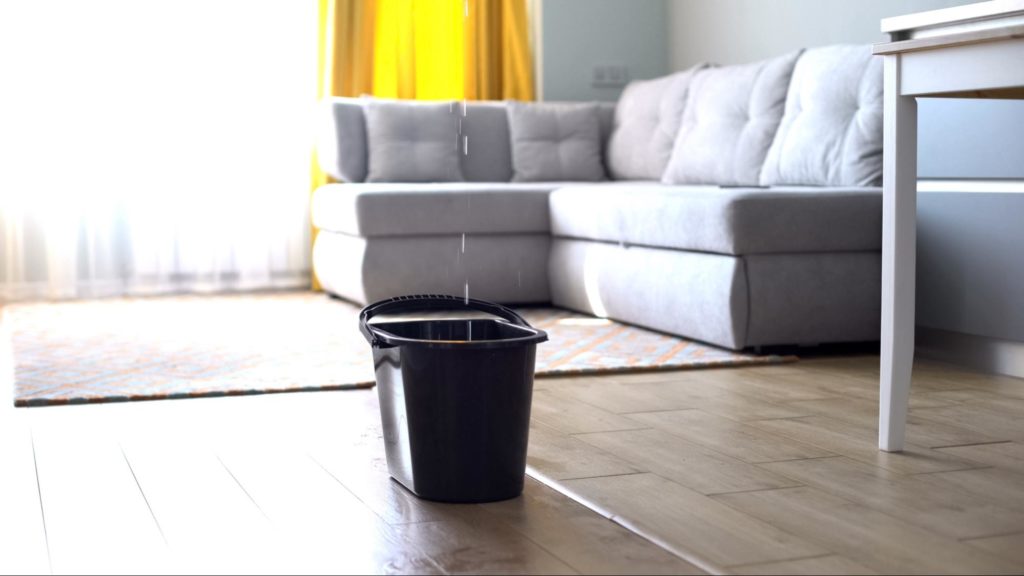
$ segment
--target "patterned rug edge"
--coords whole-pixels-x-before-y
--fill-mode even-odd
[[[337,391],[374,388],[376,383],[372,381],[361,381],[352,383],[286,388],[260,388],[206,391],[164,394],[85,396],[65,398],[46,398],[14,399],[14,405],[21,408],[167,400],[176,400],[291,393]],[[651,366],[567,369],[559,369],[537,372],[534,378],[547,379],[567,378],[575,376],[662,372],[721,368],[741,366],[774,365],[798,362],[799,358],[794,355],[770,355],[726,360],[714,360],[681,364],[667,364]]]
[[[771,365],[793,363],[799,361],[799,357],[794,355],[769,355],[744,358],[735,358],[723,360],[693,361],[681,364],[668,364],[641,366],[602,367],[584,368],[559,369],[536,372],[535,378],[553,378],[594,375],[660,372],[665,371],[676,371],[710,369],[746,366]]]
[[[200,398],[209,398],[309,392],[335,391],[373,388],[376,382],[358,382],[354,383],[286,388],[261,388],[207,391],[201,391],[186,393],[135,395],[86,396],[65,398],[47,398],[15,399],[14,407],[36,407],[112,403],[166,400],[178,400]]]

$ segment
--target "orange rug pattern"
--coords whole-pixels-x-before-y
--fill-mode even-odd
[[[176,398],[372,387],[373,371],[370,351],[357,326],[359,307],[315,293],[291,292],[261,294],[135,298],[11,305],[3,308],[2,337],[13,358],[15,405],[22,406]],[[529,323],[548,332],[550,341],[537,347],[536,376],[780,363],[795,359],[788,356],[742,354],[627,325],[552,308],[519,309]]]

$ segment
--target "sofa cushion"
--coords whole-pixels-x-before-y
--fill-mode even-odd
[[[532,103],[508,102],[508,111],[512,149],[513,181],[522,182],[567,181],[596,181],[604,179],[604,170],[602,160],[601,124],[598,106],[592,103]]]
[[[634,81],[627,85],[616,105],[613,131],[608,142],[606,158],[609,174],[617,180],[638,179],[653,180],[661,177],[668,162],[689,92],[689,86],[695,72],[703,66],[697,66],[688,70],[652,80]]]
[[[338,181],[347,182],[361,182],[366,178],[367,158],[365,116],[361,99],[336,97],[329,97],[321,103],[320,116],[317,123],[317,157],[321,170]]]
[[[724,189],[708,186],[666,186],[657,184],[606,183],[599,185],[567,186],[552,192],[549,201],[552,234],[556,236],[589,239],[617,243],[738,255],[770,253],[861,251],[881,250],[882,195],[879,188],[818,188],[784,187],[771,189],[745,188]]]
[[[690,93],[668,165],[661,180],[668,184],[757,185],[764,160],[783,114],[788,85],[799,52],[792,52],[783,56],[750,64],[705,69],[696,73],[690,86]]]
[[[548,269],[551,300],[557,306],[610,318],[731,348],[743,348],[748,315],[746,275],[742,259],[730,256],[684,251],[634,247],[623,248],[605,243],[553,238]]]
[[[881,58],[873,57],[869,45],[839,45],[811,49],[804,52],[796,64],[789,89],[784,115],[762,170],[760,181],[763,185],[792,184],[834,186],[876,186],[881,184],[882,168],[882,103],[883,87]]]
[[[509,182],[512,177],[511,148],[508,118],[505,102],[467,102],[461,121],[462,134],[467,137],[460,159],[462,174],[465,181],[476,182]],[[461,113],[463,104],[457,104]]]
[[[372,100],[365,105],[368,157],[367,182],[423,182],[456,181],[462,180],[458,125],[459,112],[449,103]]]
[[[313,224],[321,229],[357,236],[399,236],[466,233],[489,234],[549,232],[547,194],[560,184],[548,183],[462,183],[397,183],[329,184],[317,189],[312,200]]]

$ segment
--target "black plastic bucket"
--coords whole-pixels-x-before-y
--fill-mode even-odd
[[[546,332],[531,327],[521,316],[506,307],[480,300],[440,295],[420,295],[392,298],[365,307],[360,314],[360,329],[372,347],[389,474],[420,498],[449,502],[484,502],[514,498],[523,491],[536,345],[547,340]],[[405,314],[430,311],[485,312],[497,318],[403,320],[369,323],[372,317],[383,314]]]

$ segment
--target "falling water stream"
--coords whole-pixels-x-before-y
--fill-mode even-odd
[[[455,142],[457,151],[461,151],[463,156],[469,156],[469,138],[464,129],[464,124],[468,111],[467,100],[464,96],[461,103],[461,110],[456,111],[459,104],[453,101],[450,105],[450,114],[459,114],[457,125],[457,132]],[[466,249],[467,233],[463,232],[461,236],[461,246],[457,258],[457,263],[465,269],[464,296],[464,304],[468,306],[470,292],[468,266],[465,259]],[[471,221],[472,217],[470,194],[467,190],[466,202],[467,214],[467,222]],[[469,20],[470,0],[463,0],[464,19]],[[522,273],[520,268],[517,272],[517,287],[521,292],[522,286]],[[472,323],[468,321],[468,339],[472,341]]]

